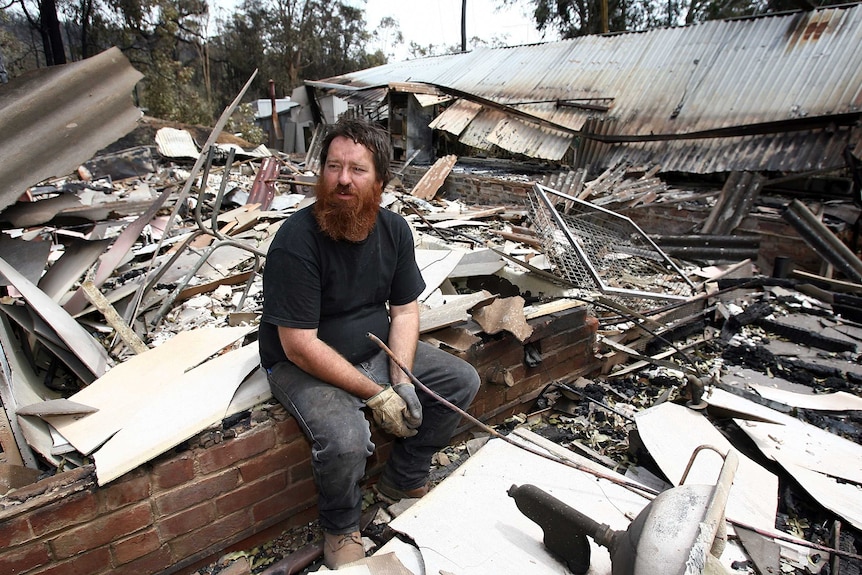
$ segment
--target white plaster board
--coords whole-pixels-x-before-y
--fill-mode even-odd
[[[449,276],[451,278],[468,278],[479,275],[492,275],[501,269],[505,267],[505,262],[501,256],[491,249],[485,248],[478,248],[470,251],[464,252],[462,257],[455,269],[453,269]]]
[[[588,516],[615,529],[626,529],[630,522],[625,513],[636,514],[648,503],[647,499],[619,485],[528,452],[499,439],[492,439],[429,493],[390,523],[393,529],[406,533],[417,542],[422,553],[426,573],[469,573],[473,575],[523,574],[539,575],[568,573],[566,567],[544,548],[542,528],[520,512],[507,492],[512,485],[533,484]],[[591,541],[592,559],[589,575],[610,575],[610,558],[607,550]],[[406,567],[417,573],[416,559],[395,550]],[[377,553],[390,552],[389,543]],[[608,475],[615,472],[603,468]],[[576,454],[569,452],[569,456],[577,458]]]
[[[732,448],[730,442],[700,413],[672,403],[663,403],[635,414],[635,419],[640,439],[663,473],[674,485],[678,485],[692,454],[697,447],[703,445],[713,445],[723,453]],[[726,508],[727,517],[742,523],[763,529],[774,529],[778,498],[778,482],[777,477],[740,453],[739,464],[729,496]],[[712,450],[704,450],[698,455],[686,480],[686,484],[715,484],[724,459]]]
[[[228,417],[245,410],[250,409],[272,398],[271,388],[270,388],[266,373],[263,369],[259,369],[252,372],[250,376],[242,382],[227,407],[224,417]]]
[[[54,354],[76,375],[86,384],[92,383],[96,378],[87,366],[73,353],[67,348],[53,329],[29,307],[8,305],[0,305],[3,312]]]
[[[116,366],[89,386],[73,395],[68,399],[100,409],[78,420],[68,416],[51,417],[50,421],[64,437],[84,455],[88,455],[123,427],[132,413],[150,397],[220,350],[236,341],[251,331],[251,327],[234,327],[230,328],[200,328],[179,333],[160,345],[133,357]]]
[[[420,310],[420,334],[445,327],[468,321],[470,317],[469,310],[481,304],[486,304],[498,297],[485,290],[471,294],[461,294],[453,296],[444,296],[445,303],[436,307]]]
[[[734,419],[736,423],[755,443],[766,456],[777,461],[779,458],[786,462],[831,476],[862,483],[862,446],[832,433],[787,415],[778,419],[783,424]]]
[[[780,412],[777,411],[716,387],[713,387],[704,394],[703,398],[709,405],[710,413],[713,413],[716,408],[726,413],[730,413],[732,417],[736,417],[744,419],[753,419],[775,423],[779,423],[782,421]]]
[[[0,346],[2,350],[0,357],[5,383],[0,381],[0,399],[10,416],[10,424],[16,434],[16,442],[20,441],[18,437],[19,430],[28,446],[54,465],[59,465],[60,461],[51,452],[53,443],[46,423],[37,417],[14,416],[14,412],[17,408],[32,405],[48,399],[58,398],[59,394],[45,386],[42,378],[36,375],[26,357],[19,341],[13,337],[8,319],[4,316],[0,316]],[[38,467],[35,457],[23,445],[18,447],[25,465],[34,468]]]
[[[62,302],[63,298],[75,284],[108,248],[112,240],[92,240],[72,239],[62,255],[48,268],[38,281],[38,287],[56,302]]]
[[[449,250],[429,250],[415,249],[416,261],[427,287],[417,299],[421,302],[428,298],[449,276],[450,273],[456,268],[462,257],[461,253]]]
[[[789,406],[815,410],[834,411],[841,411],[862,410],[862,398],[842,391],[825,394],[804,394],[756,384],[748,384],[751,388],[763,397]]]
[[[18,272],[4,260],[0,257],[0,271],[14,286],[34,310],[53,328],[68,347],[92,372],[96,377],[100,377],[107,371],[110,361],[107,351],[62,308],[42,291]]]
[[[246,376],[259,366],[259,349],[256,342],[223,354],[178,377],[168,385],[156,390],[143,401],[134,412],[126,414],[126,420],[121,429],[93,454],[95,460],[97,480],[100,485],[104,485],[209,427],[221,421],[224,417],[231,399]]]
[[[789,472],[810,495],[826,508],[832,511],[849,522],[857,529],[862,529],[862,487],[850,483],[840,482],[833,478],[818,472],[796,465],[779,455],[775,460]]]

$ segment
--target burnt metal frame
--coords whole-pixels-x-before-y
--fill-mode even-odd
[[[586,268],[599,290],[603,293],[630,297],[675,300],[684,300],[689,299],[690,295],[683,296],[674,294],[617,288],[607,285],[598,271],[593,264],[589,256],[571,232],[568,225],[548,196],[549,192],[559,197],[571,205],[575,205],[581,208],[593,211],[631,226],[651,250],[645,250],[637,255],[659,261],[666,265],[686,283],[692,291],[696,289],[694,285],[668,256],[629,218],[569,195],[535,183],[533,189],[536,195],[544,205],[550,215],[576,253],[582,265]]]

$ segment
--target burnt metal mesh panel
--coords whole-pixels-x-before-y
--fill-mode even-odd
[[[554,273],[574,286],[624,298],[645,299],[674,300],[687,299],[694,294],[694,286],[675,264],[628,218],[536,183],[527,195],[528,213],[541,240],[545,254],[554,267]]]

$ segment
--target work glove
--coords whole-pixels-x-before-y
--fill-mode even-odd
[[[408,426],[413,429],[418,429],[421,425],[423,416],[422,407],[412,383],[395,384],[393,388],[398,395],[404,400],[407,409],[404,418]]]
[[[399,437],[410,437],[417,434],[417,430],[408,426],[405,416],[409,413],[406,403],[398,393],[391,387],[387,387],[380,392],[368,399],[365,403],[372,411],[372,415],[374,420],[380,428],[389,433]]]

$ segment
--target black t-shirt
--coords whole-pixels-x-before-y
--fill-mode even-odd
[[[269,249],[263,273],[264,302],[259,335],[261,363],[265,369],[286,359],[278,337],[277,326],[318,330],[318,337],[354,364],[370,358],[380,348],[365,335],[370,332],[388,343],[389,317],[386,304],[401,305],[414,301],[426,287],[416,263],[412,232],[403,217],[387,209],[379,209],[375,227],[367,239],[358,243],[332,240],[319,229],[310,206],[295,213],[282,224]]]

